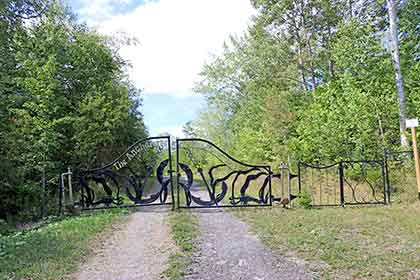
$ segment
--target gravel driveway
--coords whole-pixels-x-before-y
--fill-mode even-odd
[[[284,258],[274,255],[269,249],[265,247],[257,237],[249,232],[249,228],[247,224],[234,217],[229,212],[212,209],[205,212],[196,212],[199,221],[200,235],[197,241],[199,249],[193,256],[193,263],[189,268],[187,277],[184,279],[193,280],[222,279],[226,280],[230,279],[265,280],[270,280],[285,279],[290,280],[305,279],[312,279],[311,275],[305,272],[303,264]]]
[[[196,241],[198,249],[193,256],[193,262],[187,270],[186,280],[211,280],[216,279],[227,280],[231,279],[240,280],[274,280],[281,279],[306,280],[312,279],[311,274],[305,272],[305,262],[295,259],[289,259],[274,255],[270,249],[266,248],[256,236],[250,233],[248,225],[226,211],[218,209],[209,209],[193,211],[198,218],[200,234]],[[169,208],[158,206],[141,208],[138,213],[131,214],[128,221],[110,235],[89,261],[81,265],[79,271],[74,275],[74,279],[81,280],[150,280],[161,279],[160,275],[166,268],[170,254],[177,250],[172,241],[168,221]]]
[[[165,270],[169,255],[176,249],[171,239],[170,230],[167,219],[168,217],[168,208],[161,207],[146,207],[130,215],[129,220],[111,234],[96,251],[94,256],[87,262],[82,264],[78,272],[74,275],[74,279],[81,280],[151,280],[160,279],[161,272]]]

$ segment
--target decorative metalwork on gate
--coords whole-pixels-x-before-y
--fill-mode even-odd
[[[344,161],[340,163],[342,164],[344,187],[344,204],[349,205],[356,204],[354,205],[369,204],[387,204],[387,198],[385,170],[384,162],[372,160],[373,161]]]
[[[82,170],[74,172],[75,185],[74,189],[75,193],[75,204],[85,209],[92,209],[135,206],[172,204],[173,200],[172,185],[172,164],[170,140],[170,136],[163,136],[161,137],[151,137],[138,141],[131,146],[121,155],[116,159],[102,167],[88,170]]]
[[[311,198],[312,206],[337,206],[371,204],[390,204],[391,188],[398,188],[396,180],[389,176],[389,170],[396,169],[402,174],[402,167],[411,171],[410,155],[402,154],[402,160],[397,160],[386,152],[383,160],[342,161],[328,165],[321,165],[298,162],[296,175],[292,172],[289,164],[282,163],[275,174],[269,165],[254,165],[245,163],[236,159],[208,140],[198,138],[176,139],[176,178],[173,178],[171,143],[169,136],[144,138],[135,143],[113,161],[99,168],[84,170],[69,170],[61,175],[60,194],[60,214],[64,206],[68,207],[66,197],[72,206],[78,206],[84,210],[123,207],[172,204],[172,208],[202,208],[270,206],[276,203],[286,206],[292,206],[292,201],[306,192]],[[68,189],[66,194],[65,180],[68,184]],[[173,185],[174,179],[176,179],[175,190]]]
[[[329,165],[322,166],[320,165],[313,165],[303,162],[299,162],[298,166],[299,190],[310,194],[313,206],[339,206],[352,205],[375,204],[387,204],[389,200],[389,193],[387,189],[387,176],[384,161],[367,160],[365,161],[342,161]]]
[[[272,205],[271,180],[272,176],[271,167],[264,165],[253,165],[242,162],[232,157],[210,141],[197,138],[190,138],[188,139],[177,139],[176,144],[177,158],[176,156],[177,180],[177,203],[179,208],[237,207],[262,206],[268,206]]]

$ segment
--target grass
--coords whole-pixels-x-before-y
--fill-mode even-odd
[[[236,213],[248,222],[252,228],[267,245],[282,255],[288,255],[297,256],[310,262],[310,268],[323,279],[420,279],[420,203],[415,204],[357,208],[349,208],[297,209],[287,210],[276,207],[271,209],[245,210]]]
[[[191,264],[192,260],[192,254],[195,250],[194,245],[194,240],[197,236],[198,232],[197,222],[195,217],[191,213],[187,211],[178,211],[171,214],[170,219],[171,232],[173,240],[174,240],[178,248],[177,252],[173,253],[170,257],[169,262],[169,267],[163,272],[163,276],[167,279],[174,280],[180,280],[184,277],[186,268]]]
[[[76,269],[79,262],[83,260],[91,251],[91,243],[104,229],[109,224],[126,212],[117,211],[109,211],[75,217],[70,217],[59,221],[53,222],[36,229],[17,232],[10,235],[0,235],[0,280],[8,279],[13,280],[23,279],[28,280],[49,280],[68,279],[68,275]]]

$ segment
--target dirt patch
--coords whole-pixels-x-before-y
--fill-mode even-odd
[[[313,279],[313,276],[305,271],[306,266],[305,262],[301,262],[297,259],[290,259],[273,254],[271,250],[264,246],[260,240],[254,235],[250,233],[248,225],[244,222],[239,220],[226,211],[217,211],[212,209],[210,212],[196,212],[199,223],[200,235],[196,241],[197,243],[198,251],[194,253],[192,265],[188,268],[188,275],[184,278],[189,280],[224,279],[246,279],[259,280],[268,279],[272,280],[281,279]]]
[[[170,254],[176,250],[170,235],[170,229],[168,225],[168,210],[165,208],[155,208],[153,209],[142,209],[130,215],[126,223],[119,226],[120,227],[111,233],[95,251],[95,254],[85,263],[81,265],[78,272],[74,274],[73,279],[84,280],[135,280],[133,279],[151,280],[160,279],[160,275],[166,268]]]

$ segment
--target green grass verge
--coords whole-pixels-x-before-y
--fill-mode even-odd
[[[179,280],[184,278],[186,268],[191,264],[192,260],[192,254],[195,248],[194,245],[194,240],[197,236],[198,232],[198,228],[196,219],[191,212],[183,211],[178,211],[171,214],[170,219],[171,232],[172,236],[178,248],[177,252],[173,253],[170,257],[169,262],[169,267],[163,272],[163,276],[171,280]]]
[[[389,207],[337,208],[312,209],[308,210],[302,209],[285,210],[280,208],[253,210],[244,210],[236,213],[249,223],[252,228],[267,245],[282,255],[294,255],[310,261],[313,265],[311,269],[317,271],[322,279],[420,279],[420,203],[409,205],[394,205]]]
[[[79,262],[91,252],[90,243],[109,224],[122,215],[127,211],[115,210],[68,218],[45,225],[37,229],[17,232],[11,235],[0,235],[0,280],[11,279],[16,280],[20,279],[43,280],[52,279],[56,280],[61,279],[68,279],[68,275],[76,269]]]

